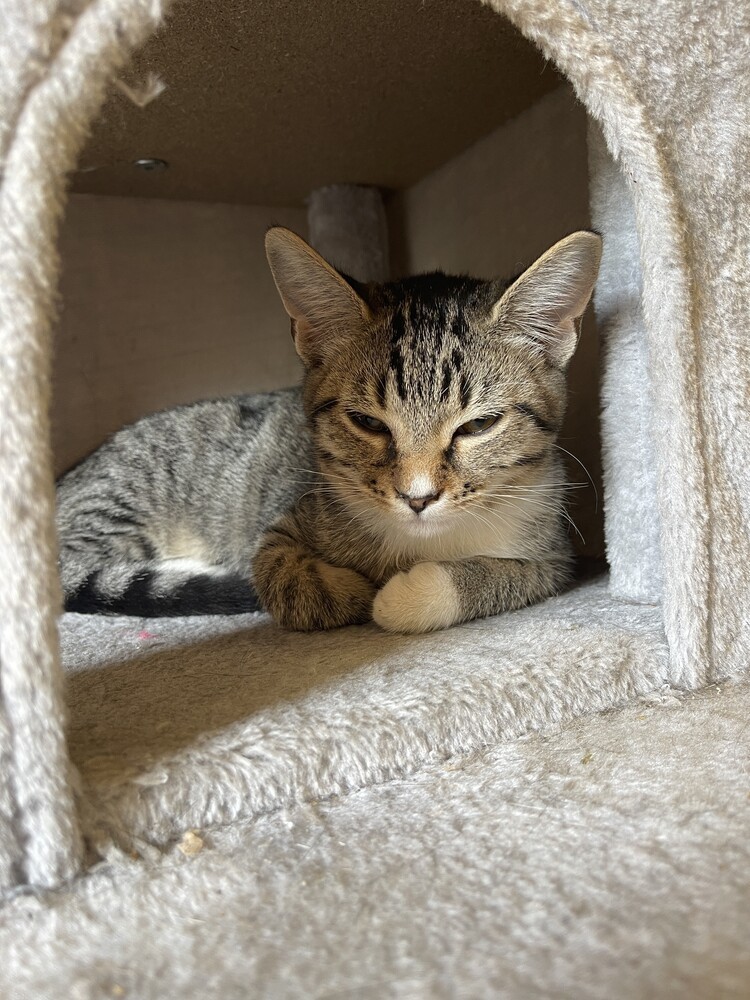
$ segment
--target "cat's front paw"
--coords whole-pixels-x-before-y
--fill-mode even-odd
[[[277,623],[286,628],[297,631],[325,630],[368,621],[372,618],[371,609],[375,589],[372,583],[357,572],[345,568],[333,566],[320,560],[316,560],[306,567],[297,567],[294,578],[278,588],[266,605]]]
[[[280,543],[272,540],[260,550],[254,561],[254,585],[263,606],[279,625],[292,630],[307,631],[335,628],[370,621],[375,588],[371,581],[357,572],[347,568],[335,566],[306,553],[302,547],[290,544],[286,538]]]
[[[424,562],[416,565],[407,572],[400,572],[390,579],[376,595],[373,606],[373,619],[386,631],[398,633],[421,633],[447,628],[461,620],[459,595],[449,571],[437,562]]]

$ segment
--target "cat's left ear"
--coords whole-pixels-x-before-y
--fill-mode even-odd
[[[593,232],[579,231],[561,240],[546,252],[505,291],[495,304],[492,315],[493,322],[520,336],[526,345],[541,353],[556,367],[564,368],[574,353],[578,337],[578,323],[588,304],[597,278],[602,250],[602,238]]]

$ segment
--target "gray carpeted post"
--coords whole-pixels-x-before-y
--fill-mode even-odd
[[[381,282],[389,279],[389,262],[387,224],[382,197],[377,188],[343,184],[323,187],[312,192],[308,200],[308,232],[311,245],[332,264],[361,282]]]
[[[50,888],[73,876],[81,867],[83,848],[74,793],[76,779],[69,765],[65,736],[65,712],[56,620],[60,605],[54,514],[54,486],[49,428],[50,372],[58,265],[56,235],[65,200],[66,176],[75,164],[90,124],[104,100],[108,84],[130,54],[157,26],[169,0],[108,0],[100,5],[10,4],[7,27],[0,37],[0,156],[4,167],[0,179],[0,579],[0,766],[0,893],[20,882]],[[33,56],[17,58],[20,50]]]

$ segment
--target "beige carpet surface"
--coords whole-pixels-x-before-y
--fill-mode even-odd
[[[614,602],[600,578],[538,606],[429,635],[410,637],[387,635],[373,625],[312,634],[285,633],[264,616],[159,620],[65,616],[60,624],[67,680],[71,756],[83,775],[91,812],[88,828],[99,844],[111,836],[126,847],[169,844],[190,828],[220,825],[302,801],[318,800],[409,774],[420,766],[615,705],[660,688],[667,674],[667,652],[657,608]]]
[[[203,849],[188,857],[176,845],[155,859],[104,864],[70,888],[43,897],[19,896],[0,911],[0,996],[15,1000],[70,1000],[205,998],[352,998],[358,1000],[465,998],[616,1000],[746,998],[750,993],[750,686],[725,686],[678,699],[666,690],[623,710],[584,718],[554,731],[483,747],[422,768],[412,775],[314,804],[301,804],[202,834]]]

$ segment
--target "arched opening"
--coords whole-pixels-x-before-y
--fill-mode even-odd
[[[261,4],[254,19],[230,5],[220,17],[201,4],[182,3],[113,89],[78,165],[61,240],[63,308],[58,337],[53,433],[59,470],[80,458],[116,428],[149,411],[200,398],[290,384],[300,373],[261,248],[264,228],[278,221],[306,234],[306,195],[328,182],[372,185],[384,192],[392,276],[437,268],[486,276],[515,274],[562,235],[589,225],[586,114],[567,84],[503,17],[472,3],[394,3],[375,5],[298,6],[282,16]],[[576,710],[585,689],[610,693],[582,700],[597,707],[638,688],[659,643],[660,611],[639,609],[636,639],[618,621],[602,643],[601,610],[609,607],[604,589],[573,597],[553,618],[489,623],[479,646],[455,633],[442,640],[383,637],[383,633],[284,635],[263,622],[206,621],[141,623],[71,616],[62,623],[63,652],[68,672],[71,754],[93,796],[106,798],[128,835],[166,842],[186,825],[200,826],[279,805],[325,769],[328,794],[350,786],[349,754],[365,761],[359,782],[388,771],[377,742],[394,721],[384,676],[395,673],[418,693],[416,712],[395,725],[398,766],[414,767],[427,755],[499,736],[508,737]],[[560,442],[599,478],[598,407],[598,339],[589,321],[571,372],[570,416]],[[585,489],[573,510],[588,556],[603,556],[602,513],[593,490]],[[468,716],[457,708],[455,657],[481,692]],[[338,698],[359,707],[368,723],[353,737],[332,707]],[[518,719],[507,711],[530,670],[536,695]],[[289,737],[292,711],[295,750],[265,765],[254,750],[262,732],[263,756]],[[142,108],[142,87],[154,74],[168,88]],[[216,782],[228,745],[239,765]],[[559,657],[559,629],[576,636]],[[591,663],[585,679],[577,668],[584,654]],[[326,746],[338,747],[329,771]],[[574,465],[571,478],[586,484]]]

